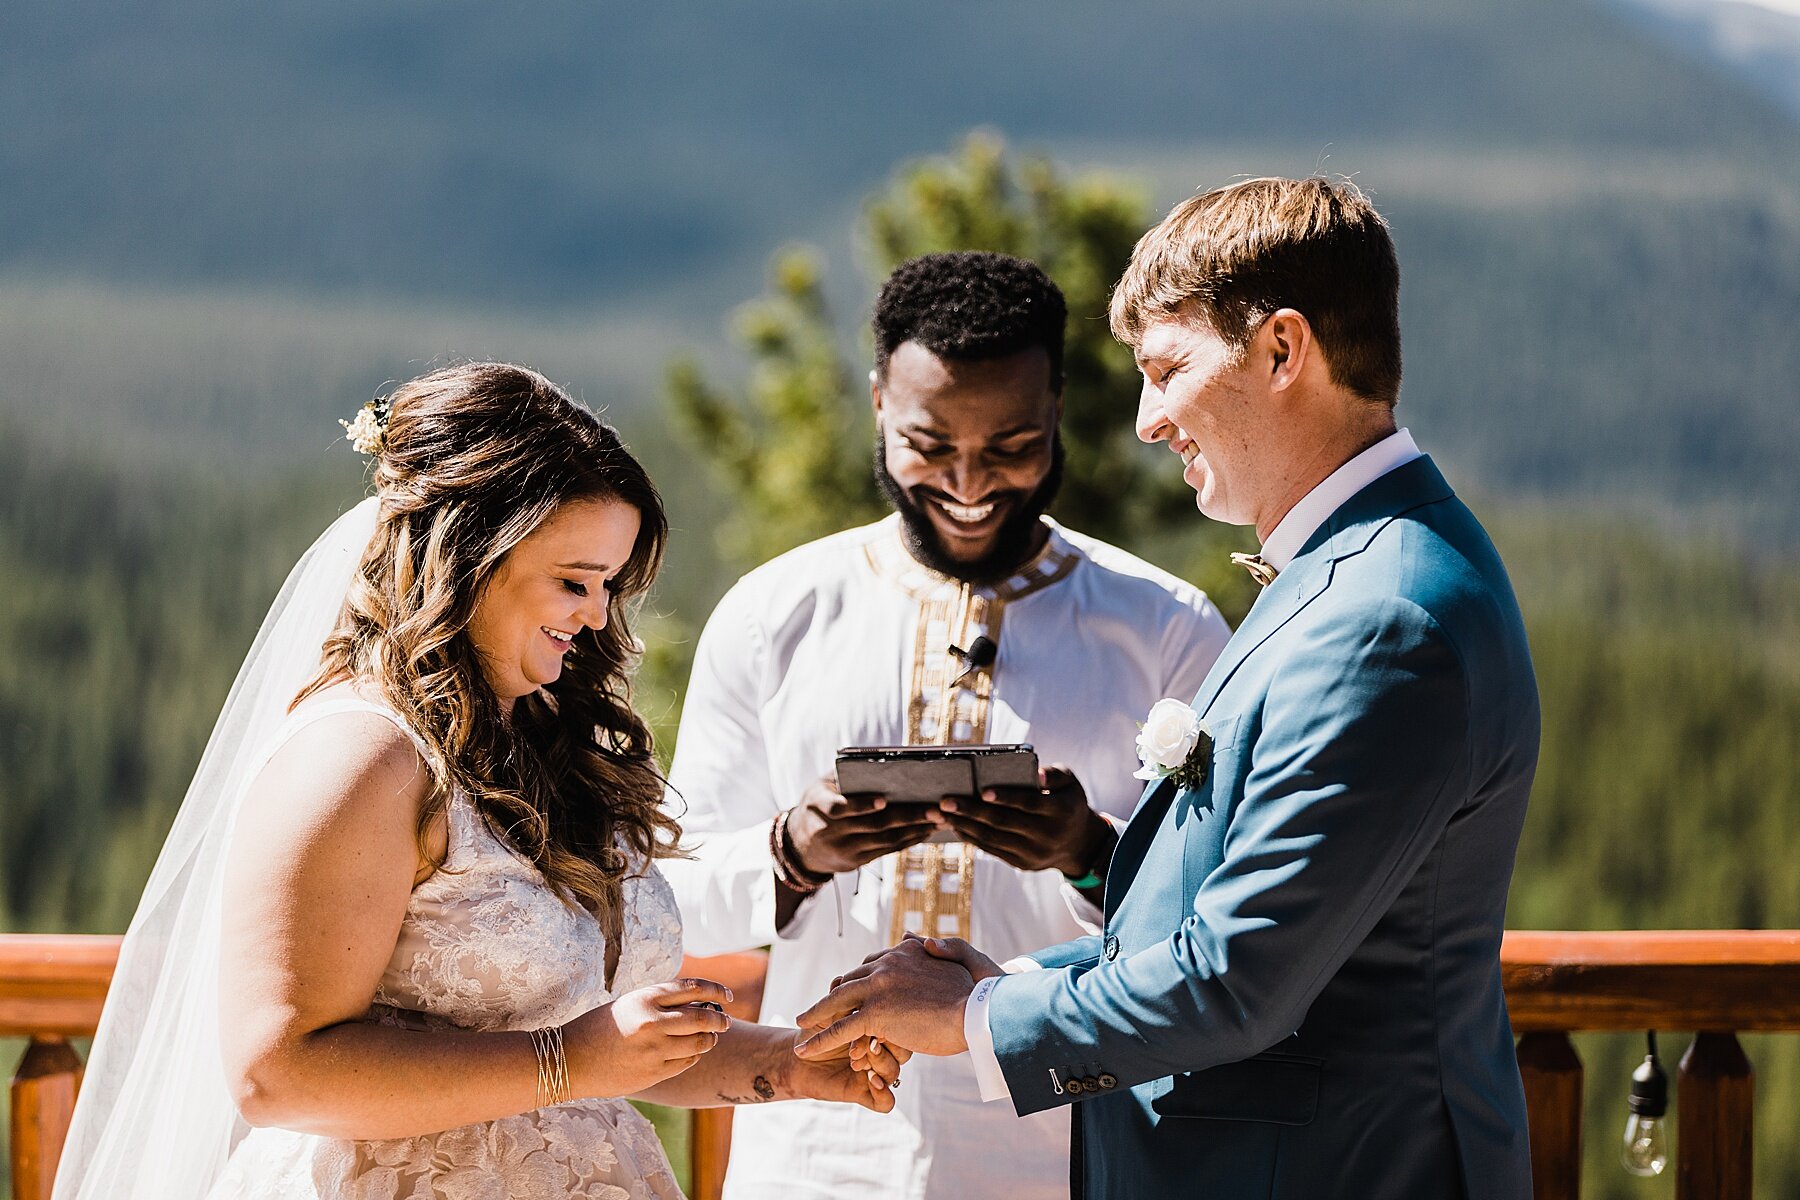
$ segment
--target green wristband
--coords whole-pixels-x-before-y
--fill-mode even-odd
[[[1064,875],[1065,881],[1072,887],[1079,889],[1090,889],[1100,885],[1102,880],[1091,868],[1086,874],[1078,878]]]

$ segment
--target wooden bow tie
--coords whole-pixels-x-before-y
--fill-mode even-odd
[[[1235,552],[1230,555],[1232,563],[1246,569],[1259,586],[1266,587],[1277,578],[1278,570],[1259,554],[1247,554]]]

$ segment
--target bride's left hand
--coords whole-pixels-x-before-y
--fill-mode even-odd
[[[795,1030],[790,1041],[785,1068],[787,1088],[783,1089],[791,1097],[853,1103],[885,1114],[894,1107],[893,1089],[899,1086],[901,1067],[911,1056],[911,1052],[871,1038],[859,1038],[830,1057],[823,1059],[801,1059],[790,1049],[806,1036],[803,1031]]]

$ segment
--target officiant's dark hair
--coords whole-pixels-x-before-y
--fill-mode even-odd
[[[506,363],[478,362],[444,368],[399,386],[390,396],[373,465],[380,514],[334,631],[324,645],[321,671],[295,701],[344,679],[367,680],[423,740],[437,786],[419,819],[419,841],[427,855],[427,832],[454,790],[469,797],[491,830],[530,861],[563,897],[594,912],[607,936],[606,982],[611,985],[623,919],[623,881],[657,858],[678,854],[679,826],[662,808],[665,786],[654,758],[651,731],[631,705],[630,678],[642,649],[629,623],[658,570],[667,536],[665,511],[653,482],[613,429],[538,372]],[[640,525],[631,553],[609,584],[606,622],[576,634],[557,680],[518,700],[509,716],[487,680],[468,630],[479,600],[511,551],[569,502],[617,501],[636,509]]]
[[[1066,302],[1058,287],[1035,263],[993,252],[961,251],[924,255],[901,264],[886,280],[877,298],[872,319],[877,375],[885,380],[888,358],[903,342],[914,341],[939,358],[952,361],[977,361],[1005,357],[1041,345],[1050,359],[1052,392],[1062,392]]]
[[[1117,339],[1135,348],[1152,322],[1181,318],[1199,319],[1233,350],[1243,351],[1265,317],[1284,307],[1299,311],[1312,326],[1333,383],[1369,401],[1391,405],[1398,400],[1402,367],[1398,299],[1400,272],[1388,225],[1350,180],[1314,177],[1302,180],[1267,178],[1245,180],[1186,199],[1140,239],[1110,301],[1110,326]]]

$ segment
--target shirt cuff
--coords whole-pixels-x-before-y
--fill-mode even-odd
[[[983,1102],[1010,1099],[1010,1091],[996,1055],[987,1016],[989,998],[1003,976],[986,978],[978,983],[966,1002],[964,1016],[964,1034],[978,1086],[979,1097]]]
[[[1104,915],[1102,907],[1082,892],[1065,881],[1060,887],[1060,893],[1070,917],[1085,934],[1100,935],[1104,927]]]
[[[765,819],[747,828],[729,831],[685,831],[693,857],[659,860],[669,868],[662,872],[674,892],[678,908],[685,917],[684,951],[697,956],[714,956],[771,944],[778,937],[775,927],[775,882],[768,846],[769,821]]]
[[[1073,886],[1065,879],[1059,889],[1070,916],[1086,934],[1098,935],[1104,932],[1104,914],[1100,898],[1092,897]],[[1115,847],[1125,827],[1125,822],[1110,814],[1096,810],[1096,814],[1112,829]]]

